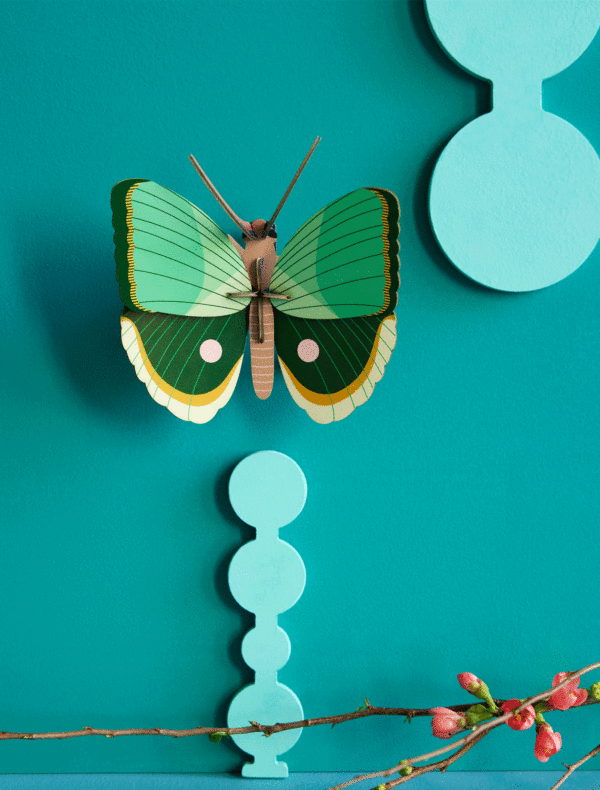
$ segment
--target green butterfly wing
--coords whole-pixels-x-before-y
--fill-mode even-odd
[[[277,262],[269,287],[272,292],[288,295],[290,300],[276,303],[278,310],[290,316],[308,319],[334,319],[373,315],[385,316],[393,312],[397,299],[399,262],[398,258],[399,210],[397,198],[390,191],[374,188],[362,188],[331,203],[304,223],[287,244]]]
[[[198,423],[206,423],[228,402],[236,385],[242,362],[248,326],[248,309],[222,316],[204,317],[177,316],[159,313],[133,311],[126,308],[121,315],[122,342],[140,380],[144,382],[151,396],[179,418]]]
[[[342,420],[370,397],[377,382],[382,378],[396,341],[396,316],[392,313],[386,316],[368,316],[330,320],[306,319],[288,315],[275,309],[275,344],[284,378],[294,400],[317,423],[326,423]]]
[[[330,204],[307,221],[289,241],[276,265],[269,288],[274,292],[289,295],[288,301],[274,300],[275,344],[284,378],[293,398],[315,422],[326,423],[343,419],[370,397],[377,382],[382,378],[396,341],[396,319],[394,312],[399,284],[399,205],[394,194],[384,189],[367,188],[357,190]]]
[[[230,314],[245,309],[250,299],[229,299],[227,293],[251,290],[250,281],[239,254],[226,234],[202,211],[181,196],[151,181],[130,179],[117,183],[111,193],[117,273],[121,298],[125,306],[134,310],[167,313],[173,315],[211,317]]]

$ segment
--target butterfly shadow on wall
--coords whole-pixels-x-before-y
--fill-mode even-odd
[[[115,331],[114,304],[115,298],[113,280],[106,276],[106,258],[110,256],[110,238],[94,217],[84,218],[70,211],[72,206],[57,205],[46,199],[36,212],[29,205],[25,211],[16,211],[14,225],[18,239],[27,239],[27,243],[18,245],[16,252],[23,288],[41,321],[56,365],[77,395],[86,405],[128,425],[157,418],[155,412],[123,396],[123,380],[128,381],[127,368]],[[35,224],[30,223],[32,214],[37,218]],[[52,213],[51,205],[56,205],[56,213]],[[135,390],[135,380],[128,385]]]

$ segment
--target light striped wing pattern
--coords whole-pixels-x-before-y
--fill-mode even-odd
[[[289,315],[309,319],[324,319],[347,318],[368,315],[383,315],[394,310],[397,298],[399,261],[398,256],[399,210],[397,198],[390,191],[374,188],[364,188],[355,191],[331,203],[303,224],[286,245],[277,263],[269,286],[271,291],[288,295],[290,300],[276,304],[277,309]]]
[[[239,254],[226,234],[203,212],[184,198],[152,181],[129,179],[114,186],[111,197],[118,280],[121,298],[125,306],[134,310],[167,313],[171,315],[209,317],[232,314],[245,308],[250,299],[228,299],[227,293],[250,291],[250,281]]]

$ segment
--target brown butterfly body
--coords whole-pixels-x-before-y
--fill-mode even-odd
[[[245,249],[238,244],[233,237],[229,237],[239,253],[250,278],[253,291],[257,295],[252,297],[249,312],[249,337],[251,356],[252,379],[255,392],[260,399],[267,399],[272,392],[274,371],[274,318],[270,295],[266,293],[277,261],[276,238],[269,236],[252,238],[244,235]],[[255,220],[251,226],[257,231],[266,224],[264,220]]]

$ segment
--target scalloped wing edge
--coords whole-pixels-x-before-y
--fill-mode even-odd
[[[152,398],[182,420],[203,424],[211,420],[222,407],[230,400],[238,380],[243,358],[243,354],[235,364],[225,380],[220,386],[205,394],[193,396],[166,385],[149,361],[138,331],[133,321],[121,315],[121,339],[130,361],[133,365],[137,376],[145,385]]]
[[[367,369],[347,388],[331,395],[330,404],[321,404],[309,398],[316,395],[299,383],[280,357],[278,357],[283,376],[290,393],[297,405],[304,409],[312,420],[321,424],[326,424],[344,419],[348,416],[359,406],[365,403],[372,395],[376,384],[382,379],[386,365],[390,360],[397,338],[395,314],[391,314],[381,322],[371,352],[371,361]],[[349,393],[344,397],[343,392]],[[324,398],[320,394],[319,399]]]

